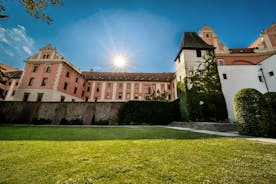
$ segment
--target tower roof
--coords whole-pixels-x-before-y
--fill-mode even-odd
[[[210,45],[209,45],[202,40],[197,34],[198,33],[192,32],[185,32],[182,39],[179,51],[176,57],[177,58],[182,50],[185,49],[195,49],[208,50],[212,50],[216,48]]]

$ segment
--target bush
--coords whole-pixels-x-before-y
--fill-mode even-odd
[[[254,136],[264,136],[266,135],[265,131],[267,131],[267,122],[268,118],[267,107],[266,102],[262,94],[258,91],[254,89],[248,88],[246,88],[241,90],[235,95],[234,100],[234,112],[235,118],[237,122],[237,128],[240,134]]]
[[[269,117],[267,121],[268,123],[264,133],[269,137],[273,137],[276,138],[276,92],[270,92],[265,94],[264,93],[264,97],[267,104],[268,116]]]
[[[31,124],[38,125],[44,125],[51,124],[51,120],[50,119],[46,119],[40,118],[42,119],[34,118],[31,123]]]
[[[76,119],[68,120],[64,118],[63,118],[60,123],[60,125],[83,125],[83,123],[81,119]]]
[[[122,104],[118,112],[119,125],[120,124],[138,124],[159,125],[165,125],[175,120],[179,120],[180,115],[179,110],[179,100],[177,100],[173,102],[151,101],[131,101],[127,102],[124,104]]]

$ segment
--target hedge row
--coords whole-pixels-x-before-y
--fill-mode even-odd
[[[168,124],[173,121],[181,119],[180,118],[179,105],[179,101],[177,100],[173,102],[153,101],[130,101],[123,104],[121,106],[118,113],[118,118],[119,124],[127,125],[132,124],[137,124],[158,125],[164,125]]]
[[[264,94],[264,95],[255,89],[247,88],[241,90],[235,95],[234,102],[234,113],[236,120],[238,130],[240,134],[252,136],[276,137],[276,92],[268,93]]]

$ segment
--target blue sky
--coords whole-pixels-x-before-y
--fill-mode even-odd
[[[49,43],[83,72],[92,68],[96,71],[115,71],[111,63],[114,56],[121,54],[128,58],[128,66],[124,71],[133,72],[171,72],[175,71],[173,60],[177,53],[183,32],[188,31],[198,32],[200,28],[206,25],[213,27],[223,43],[231,48],[238,47],[247,47],[257,38],[262,30],[267,28],[276,22],[276,15],[275,10],[276,0],[205,0],[195,0],[191,1],[178,0],[63,0],[64,6],[48,7],[46,13],[54,20],[51,25],[30,16],[20,6],[16,1],[3,2],[10,17],[6,19],[0,19],[0,61],[15,67],[23,68],[25,59],[29,56],[37,53],[39,49]]]

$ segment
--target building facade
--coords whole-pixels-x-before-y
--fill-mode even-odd
[[[228,113],[228,117],[231,122],[235,121],[234,115],[233,104],[235,94],[240,90],[244,88],[253,88],[263,93],[272,92],[276,92],[276,78],[275,74],[276,70],[276,24],[272,24],[271,27],[261,32],[260,36],[247,48],[229,48],[222,44],[212,28],[206,26],[201,29],[199,34],[203,40],[207,43],[216,47],[215,51],[216,55],[216,59],[223,93],[225,97],[227,108]]]
[[[78,69],[55,49],[50,44],[40,49],[41,50],[36,55],[29,57],[26,61],[25,68],[19,82],[16,92],[12,98],[8,98],[5,100],[22,101],[70,102],[72,101],[79,102],[84,101],[89,102],[93,102],[97,101],[102,102],[135,100],[144,100],[153,95],[154,96],[166,94],[166,100],[172,100],[176,99],[175,92],[174,77],[175,73],[133,73],[93,72],[82,72]]]

